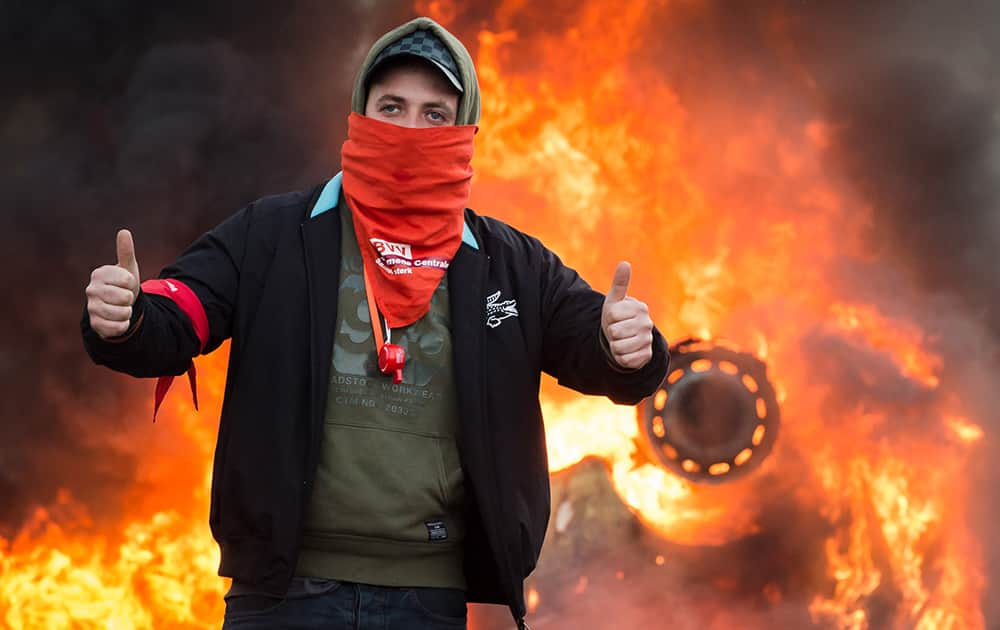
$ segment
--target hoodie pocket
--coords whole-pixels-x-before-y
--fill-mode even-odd
[[[310,537],[325,538],[351,537],[411,543],[440,543],[461,540],[460,522],[452,516],[460,509],[455,490],[454,472],[450,473],[446,455],[452,439],[376,428],[326,423],[323,452],[305,522],[306,532]]]

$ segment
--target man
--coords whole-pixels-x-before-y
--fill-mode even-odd
[[[156,279],[141,284],[132,238],[126,229],[117,234],[118,263],[93,271],[82,329],[86,347],[95,362],[139,377],[158,377],[157,407],[173,376],[190,370],[193,358],[231,339],[229,370],[214,463],[210,522],[222,556],[220,574],[234,578],[227,600],[225,628],[465,628],[467,601],[506,604],[520,627],[526,627],[523,582],[535,566],[549,517],[548,472],[538,390],[543,369],[573,389],[633,405],[656,389],[667,371],[668,352],[643,303],[627,296],[630,268],[621,262],[607,296],[596,292],[537,240],[465,208],[471,180],[472,141],[479,114],[479,91],[472,60],[462,44],[434,21],[418,17],[375,42],[356,79],[340,175],[312,190],[259,199],[199,239]]]

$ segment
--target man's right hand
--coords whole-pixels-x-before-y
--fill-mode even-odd
[[[136,260],[132,235],[129,231],[123,229],[117,233],[117,265],[104,265],[92,271],[90,284],[86,287],[87,307],[91,326],[103,340],[122,335],[128,331],[132,314],[132,307],[139,293],[140,279],[138,265]]]

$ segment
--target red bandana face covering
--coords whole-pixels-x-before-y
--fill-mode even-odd
[[[348,119],[348,138],[342,149],[343,191],[351,210],[366,273],[379,309],[391,328],[406,327],[428,312],[432,295],[461,244],[464,214],[471,188],[473,140],[477,128],[471,125],[424,128],[406,128],[351,113]]]

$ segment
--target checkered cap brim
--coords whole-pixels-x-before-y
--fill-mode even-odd
[[[464,92],[460,78],[458,67],[452,55],[443,42],[433,32],[426,30],[418,30],[404,36],[380,52],[370,67],[369,74],[386,59],[399,55],[409,55],[421,57],[431,62],[440,69],[459,92]]]

